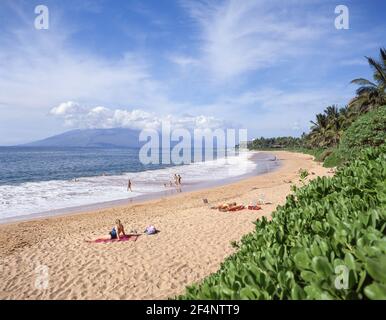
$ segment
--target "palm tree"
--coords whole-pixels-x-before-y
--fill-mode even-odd
[[[321,148],[336,147],[338,144],[344,130],[349,124],[349,118],[348,107],[341,108],[339,109],[336,105],[332,105],[327,107],[324,111],[324,113],[316,115],[316,121],[312,121],[311,133],[304,137],[308,143],[311,147],[317,147]]]
[[[342,126],[342,130],[343,130],[347,129],[354,120],[354,119],[351,114],[350,111],[349,107],[346,104],[346,106],[339,109],[339,118]]]
[[[311,127],[311,131],[309,135],[309,139],[312,146],[320,147],[324,147],[327,145],[326,140],[326,135],[328,128],[328,120],[326,115],[324,114],[317,114],[316,117],[316,122],[312,121],[310,122],[314,125]]]
[[[369,111],[376,108],[381,105],[386,104],[386,49],[381,47],[380,52],[380,60],[378,61],[372,58],[366,57],[367,61],[374,72],[373,77],[373,81],[368,80],[364,78],[360,78],[352,80],[351,83],[356,84],[360,86],[356,91],[357,96],[350,102],[349,106],[357,113],[361,113]]]
[[[342,123],[342,119],[340,115],[340,111],[336,105],[332,105],[327,107],[324,112],[325,112],[327,119],[327,123],[326,138],[326,142],[327,146],[336,146],[339,142],[342,131],[343,124]]]

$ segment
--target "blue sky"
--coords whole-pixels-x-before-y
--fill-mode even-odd
[[[345,105],[354,94],[356,88],[348,83],[354,78],[372,76],[363,56],[378,56],[378,48],[385,46],[386,1],[368,1],[290,0],[286,1],[228,0],[221,1],[159,0],[32,1],[2,0],[0,4],[0,145],[9,145],[35,140],[76,128],[85,128],[122,126],[131,128],[156,127],[161,120],[168,119],[181,126],[202,127],[234,126],[248,129],[249,137],[261,136],[298,135],[307,130],[315,114],[331,104]],[[34,29],[35,7],[40,4],[48,6],[50,17],[49,31]],[[335,7],[342,4],[349,8],[350,30],[335,29]]]

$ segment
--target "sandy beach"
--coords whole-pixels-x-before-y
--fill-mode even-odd
[[[283,203],[290,192],[290,182],[298,184],[299,168],[307,169],[311,173],[309,179],[329,174],[327,169],[317,163],[308,155],[279,151],[274,153],[281,162],[281,167],[276,171],[246,179],[242,181],[210,189],[183,193],[165,198],[78,214],[0,225],[0,299],[165,299],[183,293],[186,286],[202,279],[218,269],[222,261],[234,251],[230,243],[239,240],[245,234],[254,230],[253,222],[263,216],[269,217],[276,206]],[[117,218],[121,219],[126,231],[133,229],[142,232],[147,225],[153,224],[161,231],[157,234],[150,236],[142,235],[135,241],[112,243],[87,243],[83,240],[109,233]],[[264,194],[265,200],[271,202],[258,211],[243,210],[236,212],[220,212],[209,207],[227,202],[245,203],[256,202],[260,194]],[[203,203],[202,198],[208,198],[209,206]],[[42,285],[42,272],[46,274]]]

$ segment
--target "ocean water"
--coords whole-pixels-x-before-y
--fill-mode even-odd
[[[0,147],[0,221],[63,209],[111,201],[136,198],[160,193],[162,195],[211,185],[220,184],[225,181],[232,181],[243,176],[262,173],[272,170],[278,166],[278,162],[268,155],[241,152],[236,155],[221,159],[176,166],[170,165],[143,165],[138,158],[138,149],[63,148]],[[168,185],[176,172],[182,176],[182,189]],[[132,180],[132,193],[127,190],[128,178]]]

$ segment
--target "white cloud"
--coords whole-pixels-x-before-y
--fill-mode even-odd
[[[95,104],[136,105],[149,110],[159,108],[170,110],[176,110],[181,106],[169,99],[167,85],[153,77],[149,64],[138,52],[127,52],[112,58],[107,58],[87,48],[74,48],[71,44],[75,30],[71,29],[72,25],[53,17],[49,30],[39,31],[32,28],[28,25],[22,25],[17,28],[6,30],[2,30],[0,40],[0,81],[1,103],[12,109],[16,108],[20,110],[27,109],[44,110],[63,101],[72,100]]]
[[[61,104],[56,107],[55,107],[50,110],[50,114],[56,116],[64,116],[82,111],[85,109],[77,103],[72,101],[68,101],[68,102],[61,103]]]
[[[299,131],[297,130],[301,130],[302,127],[300,126],[299,122],[295,121],[292,126],[292,130]]]
[[[199,64],[199,60],[191,57],[189,56],[179,55],[173,54],[168,57],[170,61],[182,67],[184,67],[192,65],[197,65]]]
[[[130,111],[122,109],[112,109],[101,106],[93,107],[87,107],[72,101],[68,101],[60,104],[50,110],[50,115],[54,116],[64,121],[65,126],[73,128],[108,128],[121,127],[139,130],[147,128],[154,129],[160,129],[162,122],[167,121],[175,128],[184,128],[188,129],[203,128],[211,128],[211,129],[223,127],[226,124],[221,120],[214,117],[210,117],[202,115],[197,116],[189,115],[177,116],[173,115],[159,116],[154,113],[143,111],[145,110],[135,109]]]
[[[183,6],[188,9],[192,17],[199,23],[202,33],[202,63],[207,66],[217,80],[226,80],[244,73],[268,67],[292,57],[304,54],[309,51],[309,44],[323,34],[322,21],[306,14],[302,15],[304,10],[296,12],[295,8],[299,9],[299,1],[293,1],[289,4],[273,0],[266,2],[251,0],[228,0],[217,4],[207,1],[184,1]]]
[[[250,135],[258,136],[293,135],[308,131],[310,127],[310,120],[314,119],[316,114],[323,111],[328,105],[337,104],[342,106],[342,102],[346,102],[351,98],[351,93],[349,89],[343,86],[338,86],[333,89],[329,88],[309,89],[302,89],[294,90],[290,92],[271,87],[266,88],[253,91],[247,91],[237,96],[235,95],[224,97],[209,105],[205,105],[205,109],[210,112],[214,109],[221,109],[224,114],[229,118],[235,118],[243,127],[249,128]]]

